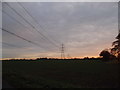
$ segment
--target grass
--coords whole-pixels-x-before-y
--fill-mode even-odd
[[[117,88],[119,83],[118,82],[119,77],[118,76],[118,64],[114,63],[108,63],[99,61],[95,61],[91,60],[92,61],[74,60],[42,60],[40,61],[4,61],[2,62],[3,68],[3,79],[7,81],[13,86],[17,88],[19,87],[24,88]]]

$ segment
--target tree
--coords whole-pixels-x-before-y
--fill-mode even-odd
[[[110,54],[108,50],[103,50],[99,55],[103,57],[101,58],[105,61],[109,61],[110,59],[111,54]]]
[[[116,38],[117,40],[112,43],[113,49],[112,47],[111,52],[112,54],[117,56],[119,62],[120,60],[120,32]]]

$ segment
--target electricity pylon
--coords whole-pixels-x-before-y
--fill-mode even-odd
[[[64,44],[62,44],[61,51],[61,59],[65,59],[64,49],[64,47],[65,49]]]

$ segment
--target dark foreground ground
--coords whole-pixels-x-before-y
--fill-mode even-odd
[[[3,88],[8,88],[12,87],[17,88],[118,88],[119,86],[119,68],[117,63],[112,63],[108,62],[108,63],[100,61],[90,60],[92,61],[80,60],[41,60],[39,61],[3,61],[2,63],[3,69]],[[4,84],[5,83],[7,83],[7,85]]]

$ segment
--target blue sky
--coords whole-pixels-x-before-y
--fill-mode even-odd
[[[68,54],[72,57],[78,57],[91,56],[89,57],[95,56],[99,56],[99,54],[103,49],[110,48],[112,43],[117,35],[118,31],[118,6],[117,2],[64,2],[36,2],[16,3],[9,2],[8,4],[13,8],[29,22],[40,32],[51,41],[50,42],[43,37],[37,32],[26,22],[10,8],[7,4],[3,3],[3,15],[2,19],[3,23],[3,28],[27,39],[37,43],[40,44],[40,47],[37,46],[29,43],[23,40],[3,31],[3,42],[5,42],[14,45],[12,46],[4,44],[3,45],[3,58],[22,58],[43,57],[60,57],[61,44],[63,43],[65,46],[65,53],[66,57]],[[30,14],[30,15],[24,11],[24,9],[19,5],[21,4]],[[34,21],[30,16],[31,14],[34,19]],[[5,11],[8,15],[4,14]],[[55,45],[51,43],[52,42],[55,43]],[[20,23],[16,22],[19,21]],[[38,23],[35,22],[37,21]]]

